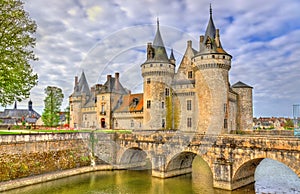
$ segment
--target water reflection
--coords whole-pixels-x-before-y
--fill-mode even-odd
[[[178,194],[190,193],[201,194],[208,194],[212,193],[217,194],[234,194],[255,193],[254,188],[254,184],[248,186],[234,191],[226,191],[212,188],[213,183],[211,170],[208,166],[200,157],[196,157],[193,163],[193,173],[191,174],[168,179],[151,178],[151,171],[144,170],[142,171],[137,170],[131,171],[102,171],[84,174],[35,185],[6,192],[8,194],[16,193],[25,194],[51,194],[55,193],[60,194],[79,194],[77,193],[91,194],[126,193],[130,194],[132,193],[147,194],[151,193],[156,194],[163,194],[167,193]],[[266,185],[270,183],[267,180],[275,181],[269,177],[277,173],[272,171],[272,175],[268,174],[266,175],[266,167],[263,165],[273,166],[274,162],[266,160],[266,162],[263,162],[256,177],[257,178],[256,187],[260,189],[256,193],[277,193],[274,190],[274,185],[271,184],[269,191]],[[300,193],[300,189],[298,190],[290,190],[285,193]],[[287,173],[284,169],[281,173]],[[299,182],[295,182],[298,186],[300,186]],[[280,171],[280,167],[275,169]],[[300,180],[297,176],[295,180]],[[265,185],[261,185],[262,182]]]

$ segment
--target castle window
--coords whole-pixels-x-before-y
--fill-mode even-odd
[[[192,71],[188,71],[188,77],[189,79],[193,78],[193,72]]]
[[[106,97],[102,96],[102,100],[106,99],[104,98]]]
[[[162,119],[162,128],[165,128],[165,119]]]
[[[190,128],[192,127],[192,118],[188,117],[187,120],[187,127]]]
[[[151,79],[149,78],[147,78],[147,84],[150,84],[151,83]]]
[[[118,126],[118,123],[116,119],[115,121],[115,128],[119,127]]]
[[[131,127],[134,127],[134,120],[131,120]]]
[[[203,59],[203,56],[201,56],[201,59]]]
[[[161,102],[161,108],[164,109],[165,107],[165,103],[163,102]]]
[[[149,100],[147,100],[147,109],[150,109],[151,107],[151,101]]]
[[[224,113],[228,112],[227,111],[227,105],[228,104],[224,103]]]
[[[70,110],[73,111],[73,105],[71,105]]]
[[[153,64],[150,64],[150,67],[153,67]]]
[[[228,127],[227,120],[228,119],[224,119],[224,128],[227,128]]]
[[[212,55],[212,58],[215,58],[215,55]]]
[[[162,65],[164,64],[160,64],[160,67],[164,66]]]
[[[170,90],[171,89],[167,88],[165,90],[165,96],[169,96],[170,94]]]
[[[187,110],[192,110],[192,101],[191,100],[187,100]]]
[[[223,59],[225,59],[225,56],[223,54]]]

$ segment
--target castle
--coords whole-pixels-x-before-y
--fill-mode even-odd
[[[229,80],[229,71],[231,67],[231,62],[232,56],[225,51],[221,43],[219,29],[216,29],[212,17],[212,10],[210,7],[210,16],[205,35],[200,36],[199,46],[199,50],[193,49],[191,40],[187,41],[187,45],[185,53],[176,72],[175,73],[176,62],[172,49],[169,57],[168,57],[159,28],[159,22],[157,22],[157,29],[153,43],[147,43],[147,57],[144,63],[140,66],[143,79],[143,93],[132,94],[129,90],[123,87],[119,79],[120,74],[116,72],[114,77],[107,75],[107,81],[103,84],[97,84],[90,88],[83,71],[80,78],[75,77],[75,85],[73,93],[69,96],[70,108],[70,126],[77,128],[96,128],[150,130],[169,129],[178,129],[182,131],[188,131],[208,133],[229,133],[233,131],[240,130],[252,129],[253,115],[252,87],[240,82],[230,85]]]

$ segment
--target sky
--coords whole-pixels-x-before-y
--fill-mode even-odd
[[[260,117],[283,116],[292,117],[292,104],[300,104],[300,0],[227,0],[223,1],[211,0],[142,0],[138,1],[132,0],[53,0],[49,1],[33,0],[25,0],[24,8],[37,23],[36,44],[34,51],[39,60],[31,63],[33,70],[39,75],[38,84],[32,89],[30,98],[33,103],[33,108],[41,114],[44,108],[44,89],[48,86],[55,86],[61,88],[65,96],[62,109],[68,105],[68,98],[72,93],[74,85],[74,76],[80,76],[84,70],[90,87],[97,83],[104,83],[108,74],[120,73],[121,84],[135,93],[141,92],[142,80],[140,66],[146,59],[145,51],[147,43],[153,41],[155,34],[157,17],[159,19],[161,34],[168,53],[173,48],[178,67],[186,48],[187,41],[192,40],[194,49],[198,50],[199,36],[204,34],[209,18],[209,7],[212,3],[213,17],[216,28],[220,28],[220,35],[223,48],[233,56],[231,69],[229,73],[231,86],[239,80],[253,87],[254,117]],[[18,103],[18,108],[27,108],[28,99]],[[13,108],[12,104],[5,108]],[[0,107],[1,111],[5,107]]]

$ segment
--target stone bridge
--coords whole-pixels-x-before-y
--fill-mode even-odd
[[[277,136],[241,135],[208,135],[192,133],[171,132],[169,133],[157,132],[154,133],[115,134],[109,139],[97,141],[96,148],[98,144],[98,152],[102,152],[99,146],[106,150],[110,150],[110,153],[106,153],[106,161],[112,164],[119,169],[125,169],[142,166],[148,164],[152,170],[152,176],[156,177],[165,178],[191,173],[193,160],[196,156],[200,156],[209,166],[213,175],[213,187],[229,190],[233,190],[254,182],[254,175],[256,168],[263,159],[268,158],[281,162],[291,169],[300,177],[300,139],[292,136],[282,137]]]

